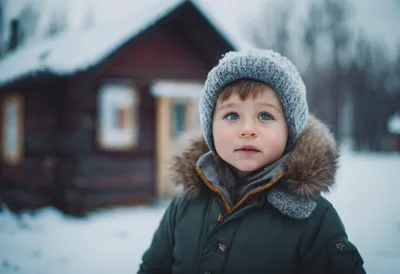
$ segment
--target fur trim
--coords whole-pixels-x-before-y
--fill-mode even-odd
[[[315,196],[323,192],[329,192],[329,188],[333,185],[338,162],[338,153],[334,139],[326,125],[316,118],[310,115],[307,126],[300,135],[288,162],[287,171],[285,176],[280,183],[288,187],[297,197],[308,198]],[[186,197],[190,198],[198,195],[201,188],[206,186],[200,179],[195,169],[198,158],[209,150],[200,131],[186,136],[187,145],[180,142],[182,150],[173,157],[171,163],[171,179],[177,186],[181,186]]]
[[[190,198],[197,197],[202,187],[204,187],[204,183],[200,179],[196,170],[196,164],[198,159],[209,150],[209,149],[200,131],[193,131],[185,134],[177,142],[180,148],[172,157],[170,167],[170,173],[169,173],[171,182],[175,184],[178,188],[182,187],[183,195],[190,199]]]
[[[322,192],[329,192],[330,187],[334,184],[335,175],[337,170],[339,154],[336,147],[336,143],[332,135],[326,125],[316,118],[310,115],[307,126],[299,137],[295,148],[291,154],[288,164],[285,183],[295,193],[301,197],[311,197]]]

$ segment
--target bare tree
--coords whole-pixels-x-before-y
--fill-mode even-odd
[[[349,44],[350,33],[349,24],[349,19],[352,14],[353,10],[352,6],[349,4],[348,0],[325,0],[324,4],[327,17],[327,30],[330,35],[332,41],[333,47],[333,60],[335,67],[340,70],[341,65],[342,65],[341,61],[342,55],[346,50]]]
[[[325,80],[323,77],[321,68],[318,68],[318,41],[325,30],[324,21],[323,7],[319,1],[317,2],[313,1],[308,10],[307,19],[304,23],[303,38],[304,45],[303,45],[305,52],[308,52],[309,58],[309,63],[308,68],[304,76],[304,80],[306,84],[308,92],[308,101],[310,110],[321,118],[323,118],[328,115],[323,113],[329,112],[329,108],[322,105],[323,100],[326,90],[324,86]]]
[[[325,0],[321,1],[313,0],[309,7],[303,35],[303,39],[305,51],[309,53],[310,62],[305,78],[308,89],[308,100],[310,104],[310,109],[314,112],[329,125],[339,142],[341,136],[340,129],[341,105],[348,99],[344,94],[348,89],[343,82],[343,77],[346,75],[345,68],[342,64],[343,56],[348,55],[349,35],[348,23],[351,10],[347,0]],[[318,62],[321,57],[326,61],[324,63]],[[325,45],[321,46],[320,41],[325,41]]]
[[[356,48],[358,49],[354,57],[354,61],[349,72],[348,83],[351,86],[353,103],[353,115],[354,119],[353,128],[353,133],[355,144],[355,148],[358,150],[367,149],[371,149],[369,128],[374,124],[370,120],[370,112],[376,113],[370,109],[372,101],[375,101],[374,95],[375,81],[373,73],[370,69],[374,62],[373,59],[373,49],[369,40],[362,34],[357,40]]]
[[[250,28],[252,30],[250,38],[258,48],[270,48],[275,50],[279,52],[284,55],[290,55],[288,46],[291,38],[290,35],[289,27],[288,27],[291,14],[291,9],[287,8],[292,1],[287,0],[280,3],[280,4],[273,7],[269,6],[262,6],[262,12],[263,16],[262,19],[253,21],[254,26]]]
[[[323,19],[323,6],[318,2],[312,2],[312,3],[308,11],[307,21],[305,22],[304,35],[304,41],[306,49],[309,53],[310,59],[310,68],[315,70],[317,66],[316,58],[317,60],[317,43],[320,36],[325,30]]]
[[[396,61],[395,59],[395,64],[393,68],[392,75],[392,87],[395,93],[399,93],[400,95],[400,76],[399,78],[400,72],[400,42],[397,47],[398,47]],[[400,108],[400,105],[398,105],[398,108]],[[400,112],[400,109],[397,110]]]
[[[276,38],[276,50],[282,54],[286,56],[287,55],[289,55],[288,50],[289,39],[290,39],[288,27],[289,17],[290,14],[289,9],[286,9],[281,11],[281,13],[279,17],[279,24],[275,34]]]
[[[4,11],[5,13],[5,4],[4,0],[0,0],[0,59],[1,59],[5,52],[5,31],[4,27],[5,21]]]
[[[400,54],[393,60],[387,57],[384,49],[382,45],[378,43],[374,43],[365,38],[365,36],[360,36],[357,42],[357,51],[351,67],[348,71],[346,81],[351,86],[353,102],[353,115],[354,119],[353,128],[353,133],[356,150],[371,150],[375,151],[384,149],[389,147],[388,134],[386,126],[389,117],[400,110],[399,99],[400,101],[400,82],[397,75],[400,71]]]
[[[339,121],[341,105],[346,99],[344,92],[347,90],[344,82],[345,68],[342,61],[343,57],[347,53],[349,43],[350,31],[348,26],[351,13],[351,9],[347,0],[324,0],[324,5],[327,23],[327,33],[331,40],[332,46],[333,69],[332,72],[332,84],[330,87],[330,98],[332,106],[332,112],[330,118],[329,118],[332,129],[339,141],[341,136]]]

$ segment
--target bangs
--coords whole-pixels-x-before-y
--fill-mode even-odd
[[[247,79],[241,79],[228,84],[228,85],[224,87],[218,99],[221,103],[229,99],[232,95],[233,94],[237,94],[242,101],[246,100],[250,95],[254,97],[255,98],[263,92],[266,86],[268,87],[270,86],[266,83],[260,81]]]

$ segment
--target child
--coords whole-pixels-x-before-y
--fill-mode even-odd
[[[365,273],[361,256],[354,245],[350,243],[338,214],[330,203],[321,196],[321,192],[327,191],[334,182],[338,155],[334,140],[324,124],[308,113],[305,87],[297,70],[289,60],[270,50],[252,50],[244,52],[228,52],[208,74],[199,108],[203,136],[191,142],[174,161],[174,182],[183,187],[183,192],[172,200],[155,234],[150,247],[145,254],[138,273],[236,273],[267,274],[302,273],[306,274],[345,273]]]

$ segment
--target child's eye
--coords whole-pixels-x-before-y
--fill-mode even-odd
[[[228,119],[229,120],[235,120],[239,119],[239,115],[236,113],[228,113],[224,118]]]
[[[263,112],[259,114],[259,119],[264,120],[273,120],[274,118],[269,114],[265,112]]]

